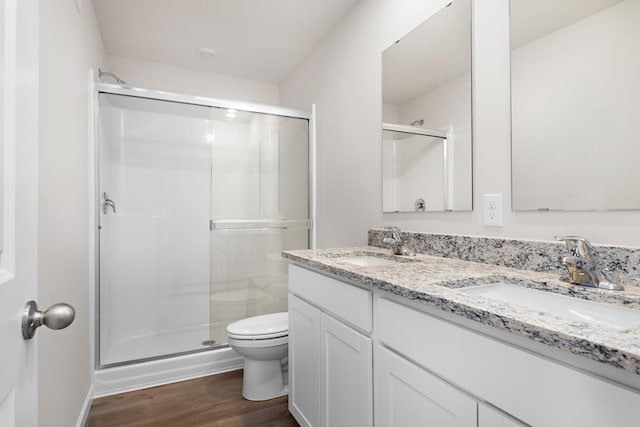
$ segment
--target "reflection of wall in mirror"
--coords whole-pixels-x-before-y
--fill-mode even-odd
[[[384,131],[383,136],[383,183],[384,187],[383,210],[387,212],[396,211],[407,212],[416,210],[415,205],[417,199],[425,199],[426,211],[441,211],[445,209],[444,202],[443,173],[444,173],[443,158],[444,141],[440,138]]]
[[[394,145],[392,135],[392,133],[383,131],[382,134],[382,173],[383,181],[382,185],[383,205],[383,212],[392,212],[396,211],[394,204],[395,196],[394,192],[395,186],[394,179],[395,171],[393,153]],[[385,108],[383,105],[383,117]]]
[[[640,131],[640,54],[640,0],[626,0],[584,19],[517,48],[512,52],[513,164],[513,205],[516,210],[549,209],[623,209],[640,208],[640,193],[636,188],[640,178],[640,146],[637,142]]]
[[[471,99],[470,78],[468,74],[445,83],[428,92],[406,101],[399,105],[383,104],[383,121],[392,123],[407,124],[417,119],[424,119],[426,128],[453,131],[453,158],[455,162],[451,178],[453,199],[452,206],[453,210],[471,210],[472,189],[470,184],[472,179],[471,130]],[[444,210],[444,204],[441,209],[433,209],[427,200],[427,210]],[[438,189],[443,187],[439,184]]]

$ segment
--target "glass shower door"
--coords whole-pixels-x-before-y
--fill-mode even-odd
[[[226,343],[226,326],[234,321],[251,316],[287,310],[287,262],[280,256],[283,250],[309,248],[309,121],[305,119],[211,108],[212,139],[211,160],[211,276],[210,302],[211,344]]]
[[[226,326],[232,322],[250,316],[287,310],[287,264],[281,256],[282,250],[309,248],[309,120],[262,113],[254,113],[129,95],[100,93],[98,97],[99,205],[98,365],[102,368],[210,349],[226,344]]]
[[[122,95],[100,93],[99,98],[99,156],[101,209],[99,214],[100,272],[99,301],[99,363],[102,367],[202,349],[209,336],[209,240],[210,126],[209,107]]]

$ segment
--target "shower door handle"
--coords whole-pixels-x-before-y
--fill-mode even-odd
[[[115,215],[116,212],[116,208],[115,204],[112,200],[108,198],[108,196],[107,192],[103,192],[102,205],[102,211],[106,216],[109,206],[112,210]]]
[[[307,219],[297,220],[273,220],[257,219],[253,220],[239,219],[218,219],[214,220],[210,220],[210,231],[223,230],[254,230],[277,229],[286,230],[307,229],[311,229],[311,220]]]

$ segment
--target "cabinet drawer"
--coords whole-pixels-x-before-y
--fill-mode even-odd
[[[354,326],[368,333],[372,333],[372,292],[297,266],[289,264],[289,291],[319,307],[324,311],[332,314],[348,322]]]

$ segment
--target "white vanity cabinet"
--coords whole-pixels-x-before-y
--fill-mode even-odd
[[[430,306],[412,302],[376,289],[368,290],[295,265],[289,265],[289,322],[290,410],[302,426],[371,426],[382,427],[407,427],[418,425],[492,427],[519,427],[528,425],[550,427],[580,426],[585,427],[637,427],[640,422],[640,391],[603,378],[589,371],[569,366],[560,357],[553,358],[520,346],[508,336],[500,339],[488,334],[486,328]]]
[[[289,375],[289,409],[301,426],[356,427],[373,425],[372,341],[369,336],[372,330],[372,292],[292,265],[289,269]]]

